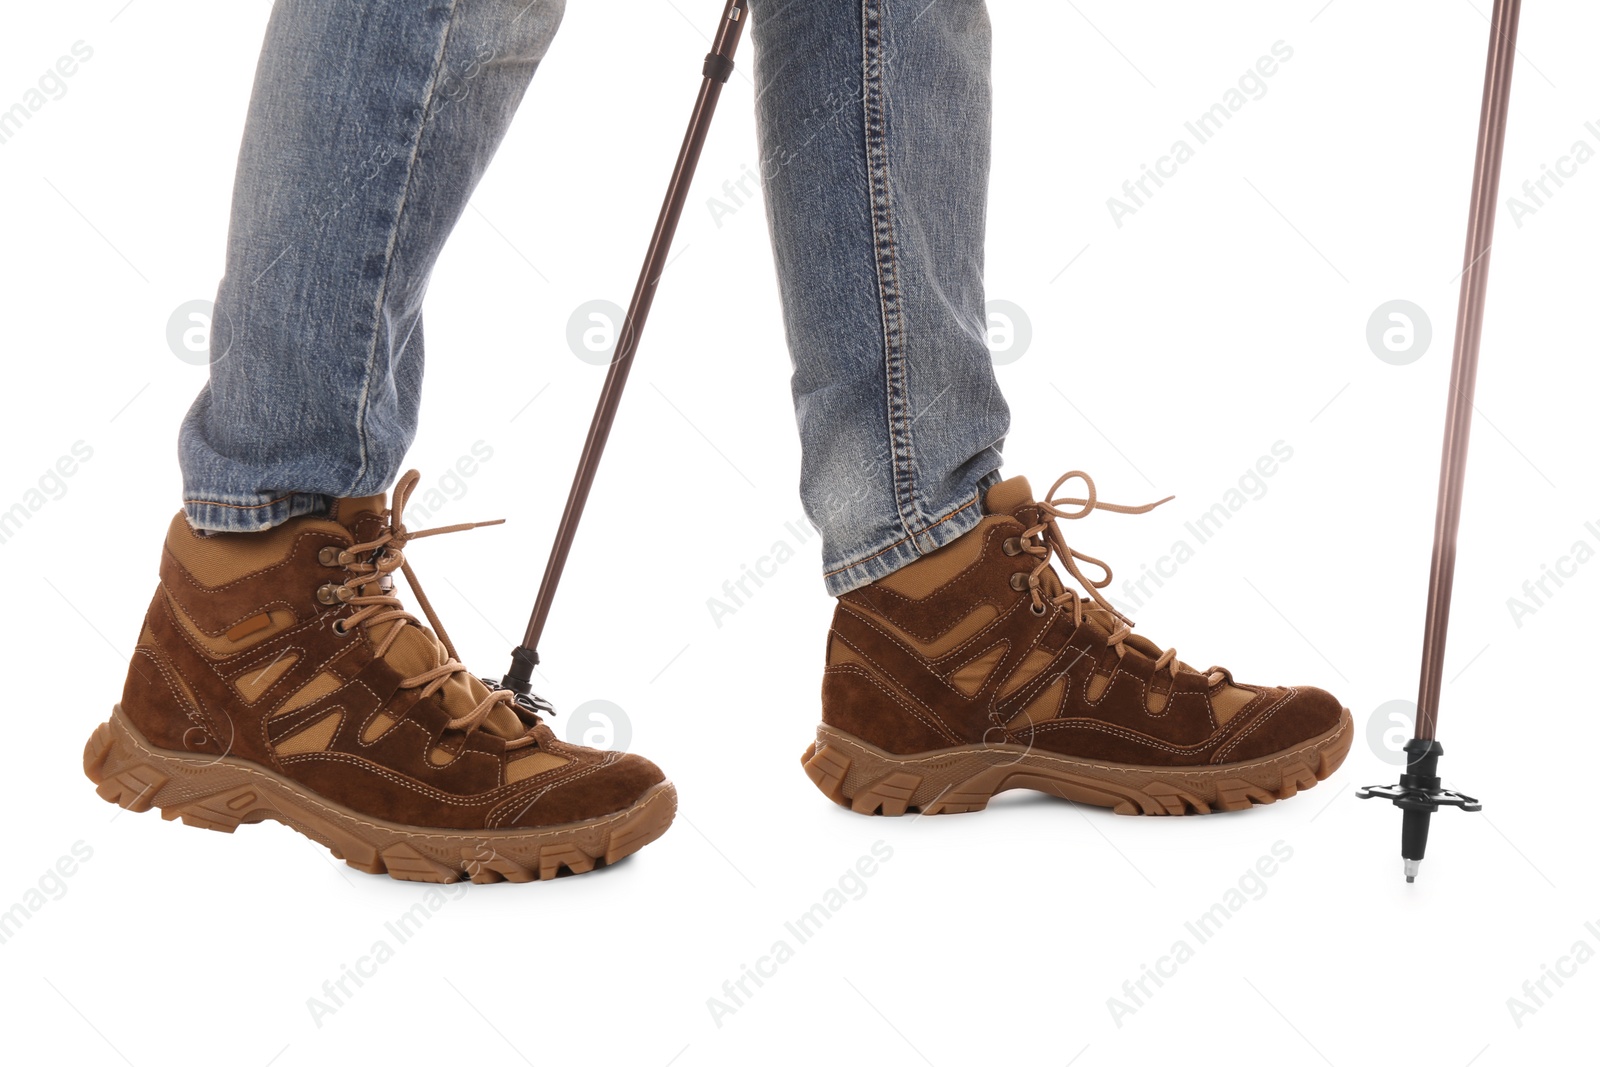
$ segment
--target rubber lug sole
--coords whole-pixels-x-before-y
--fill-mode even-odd
[[[802,757],[802,767],[818,789],[835,802],[858,813],[870,815],[948,814],[983,810],[994,795],[1011,789],[1030,789],[1080,803],[1106,807],[1122,815],[1185,815],[1239,810],[1291,797],[1333,774],[1346,757],[1353,739],[1353,717],[1345,708],[1338,726],[1293,748],[1254,761],[1191,767],[1156,767],[1104,763],[1034,750],[1014,744],[960,746],[913,755],[895,755],[824,724]]]
[[[445,830],[394,823],[369,817],[314,795],[287,778],[236,757],[195,757],[152,747],[118,709],[90,737],[84,749],[84,770],[102,798],[136,813],[158,808],[164,820],[180,819],[186,825],[230,833],[239,826],[269,820],[280,822],[327,847],[333,855],[360,871],[411,881],[446,883],[467,879],[477,883],[543,881],[565,873],[584,873],[620,860],[662,836],[676,815],[676,792],[670,781],[656,784],[628,809],[596,819],[536,829]]]

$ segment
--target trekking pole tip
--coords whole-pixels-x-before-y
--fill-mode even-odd
[[[1378,785],[1362,787],[1355,794],[1360,799],[1387,799],[1403,811],[1401,851],[1407,883],[1414,882],[1426,849],[1431,815],[1443,807],[1452,807],[1471,812],[1481,811],[1481,803],[1475,798],[1443,788],[1437,772],[1438,761],[1444,748],[1434,739],[1414,738],[1403,746],[1407,756],[1406,770],[1397,785]]]

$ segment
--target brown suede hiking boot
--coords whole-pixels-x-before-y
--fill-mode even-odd
[[[1351,715],[1320,688],[1243,686],[1221,667],[1199,672],[1140,636],[1098,591],[1110,583],[1109,567],[1068,547],[1055,520],[1079,518],[1094,509],[1141,513],[1157,505],[1127,507],[1099,502],[1089,476],[1073,471],[1054,484],[1082,477],[1088,497],[1035,500],[1024,478],[1011,478],[989,489],[980,525],[957,540],[884,578],[840,597],[830,633],[818,738],[802,757],[806,773],[828,797],[865,815],[981,811],[996,792],[1023,787],[1129,814],[1184,814],[1239,809],[1291,796],[1329,776],[1341,763],[1353,739]],[[1064,585],[1049,564],[1054,556],[1087,594]],[[1105,572],[1096,582],[1080,573],[1080,560]]]
[[[323,844],[358,870],[416,881],[525,881],[587,871],[632,853],[664,833],[676,813],[676,792],[655,765],[640,757],[568,745],[504,690],[492,690],[460,664],[400,550],[412,538],[468,527],[408,532],[400,519],[418,474],[402,477],[388,511],[381,496],[337,501],[328,516],[300,517],[264,533],[198,536],[180,513],[170,524],[154,596],[132,661],[122,701],[85,746],[84,767],[102,797],[135,812],[158,806],[167,819],[229,832],[241,823],[278,820]],[[423,627],[392,593],[392,573],[403,570],[434,628]]]

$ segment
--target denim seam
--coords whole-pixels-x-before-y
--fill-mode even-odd
[[[289,500],[298,495],[304,495],[297,493],[290,493],[264,502],[253,504],[235,504],[196,498],[187,498],[183,500],[184,506],[197,505],[245,510],[271,507]]]
[[[909,541],[914,541],[914,536],[909,534],[870,554],[852,561],[834,569],[824,572],[825,579],[863,565],[878,557],[890,552]],[[917,534],[929,532],[979,503],[979,495],[975,494],[972,499],[919,530]]]
[[[460,0],[451,0],[449,13],[440,40],[432,74],[426,90],[407,167],[406,182],[397,206],[385,253],[384,270],[373,306],[373,331],[357,406],[356,434],[361,458],[357,473],[346,493],[352,495],[367,471],[369,459],[366,426],[371,384],[376,359],[383,305],[387,295],[401,223],[410,196],[424,137],[454,28]]]
[[[889,171],[883,83],[886,63],[882,37],[882,0],[863,0],[862,15],[863,52],[862,93],[865,151],[876,270],[883,330],[886,410],[889,449],[896,510],[908,538],[914,542],[927,528],[922,525],[916,501],[905,378],[903,302],[899,279],[898,258],[890,200]]]
[[[270,529],[298,516],[325,513],[330,498],[319,494],[295,493],[259,504],[233,504],[200,499],[185,499],[183,513],[193,528],[209,532],[248,533]]]

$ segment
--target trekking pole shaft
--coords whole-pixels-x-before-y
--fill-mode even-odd
[[[536,650],[594,478],[671,245],[722,87],[732,69],[732,61],[746,18],[746,0],[727,0],[711,52],[705,58],[704,75],[688,128],[670,178],[667,192],[619,335],[557,531],[521,647],[514,651],[512,669],[501,684],[525,694],[537,656]]]
[[[1455,560],[1455,550],[1465,473],[1496,204],[1516,42],[1520,0],[1495,0],[1486,68],[1452,361],[1423,643],[1415,737],[1429,741],[1435,737]]]

